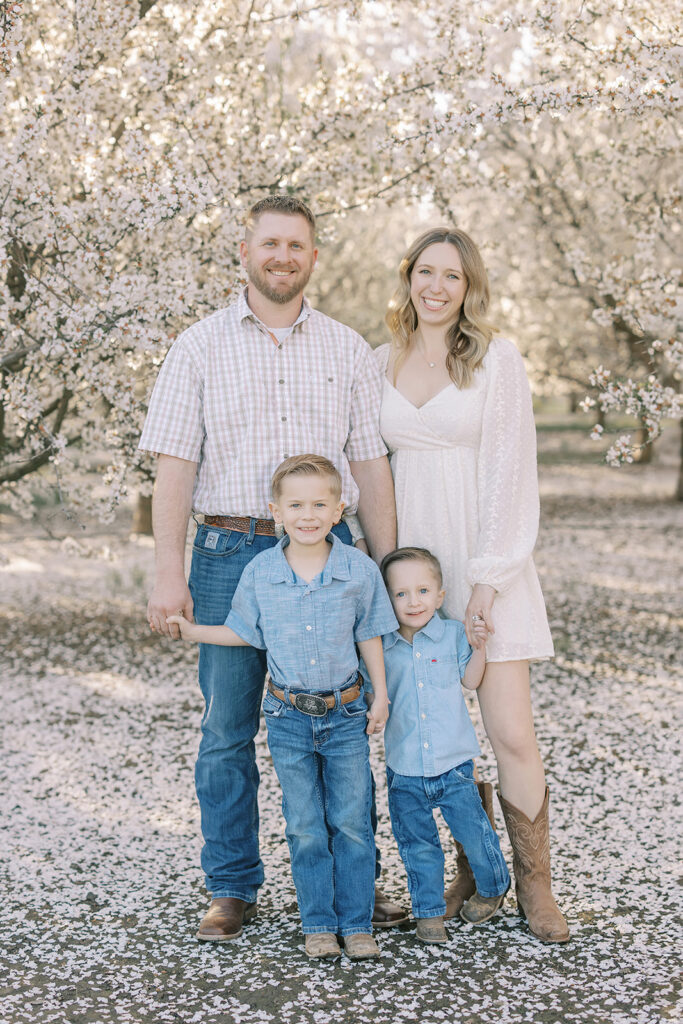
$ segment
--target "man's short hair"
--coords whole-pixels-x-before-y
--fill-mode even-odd
[[[256,223],[262,214],[269,212],[303,216],[309,224],[312,236],[315,237],[315,218],[310,208],[301,200],[294,196],[283,194],[272,194],[256,202],[248,211],[245,224],[245,235],[248,236],[252,231]]]
[[[276,469],[272,478],[271,489],[273,498],[276,502],[281,496],[283,482],[288,476],[311,476],[316,475],[329,478],[330,488],[335,497],[341,498],[342,486],[341,475],[333,463],[325,457],[313,454],[303,454],[290,457],[282,462]]]
[[[428,549],[417,547],[403,547],[394,550],[385,556],[381,563],[380,568],[385,584],[388,584],[388,571],[391,566],[402,561],[422,561],[426,563],[432,571],[440,587],[443,585],[443,575],[440,563],[436,557]]]

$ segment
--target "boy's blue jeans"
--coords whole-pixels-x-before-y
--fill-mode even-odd
[[[266,652],[248,647],[225,647],[201,644],[199,655],[199,682],[205,703],[201,739],[195,773],[204,842],[201,858],[207,890],[215,897],[236,897],[253,903],[264,877],[258,842],[259,822],[257,796],[259,776],[255,758],[254,738],[259,728],[261,698],[266,670]],[[223,624],[229,612],[233,595],[245,566],[259,552],[274,546],[276,537],[255,535],[253,531],[242,533],[199,524],[195,538],[189,586],[193,600],[195,620],[202,624]],[[352,543],[348,526],[342,522],[332,530],[344,543]]]
[[[397,774],[387,767],[388,799],[392,827],[407,874],[413,914],[417,918],[439,917],[445,915],[444,886],[444,857],[432,809],[439,808],[455,839],[462,844],[475,878],[477,890],[484,897],[502,895],[510,885],[510,876],[501,851],[498,838],[483,808],[473,773],[474,763],[470,760],[436,777],[406,776]]]
[[[335,689],[336,704],[323,716],[314,718],[291,706],[287,690],[282,701],[267,691],[263,705],[273,763],[282,788],[282,804],[290,853],[292,874],[304,933],[329,932],[345,936],[361,932],[370,934],[374,899],[375,847],[371,818],[372,787],[364,694],[344,705],[340,704],[340,691]]]

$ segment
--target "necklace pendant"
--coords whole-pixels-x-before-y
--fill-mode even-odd
[[[436,362],[430,362],[427,364],[431,367],[429,368],[434,368],[436,364],[434,363]]]

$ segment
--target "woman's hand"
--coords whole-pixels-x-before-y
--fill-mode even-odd
[[[495,633],[492,616],[492,608],[497,591],[492,586],[485,584],[475,584],[465,613],[464,624],[468,641],[472,647],[478,649],[481,644],[480,638],[476,636],[475,631],[476,623],[482,620],[490,634]]]

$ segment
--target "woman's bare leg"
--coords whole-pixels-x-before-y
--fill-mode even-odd
[[[570,938],[567,924],[552,894],[551,886],[548,799],[543,768],[535,737],[530,695],[528,661],[489,663],[478,691],[483,720],[498,763],[501,803],[512,847],[517,899],[520,912],[527,918],[531,932],[545,943],[565,942]]]
[[[528,660],[487,664],[483,681],[477,691],[484,725],[497,761],[500,791],[503,797],[534,820],[543,803],[545,792],[545,776],[535,735],[530,693]]]

